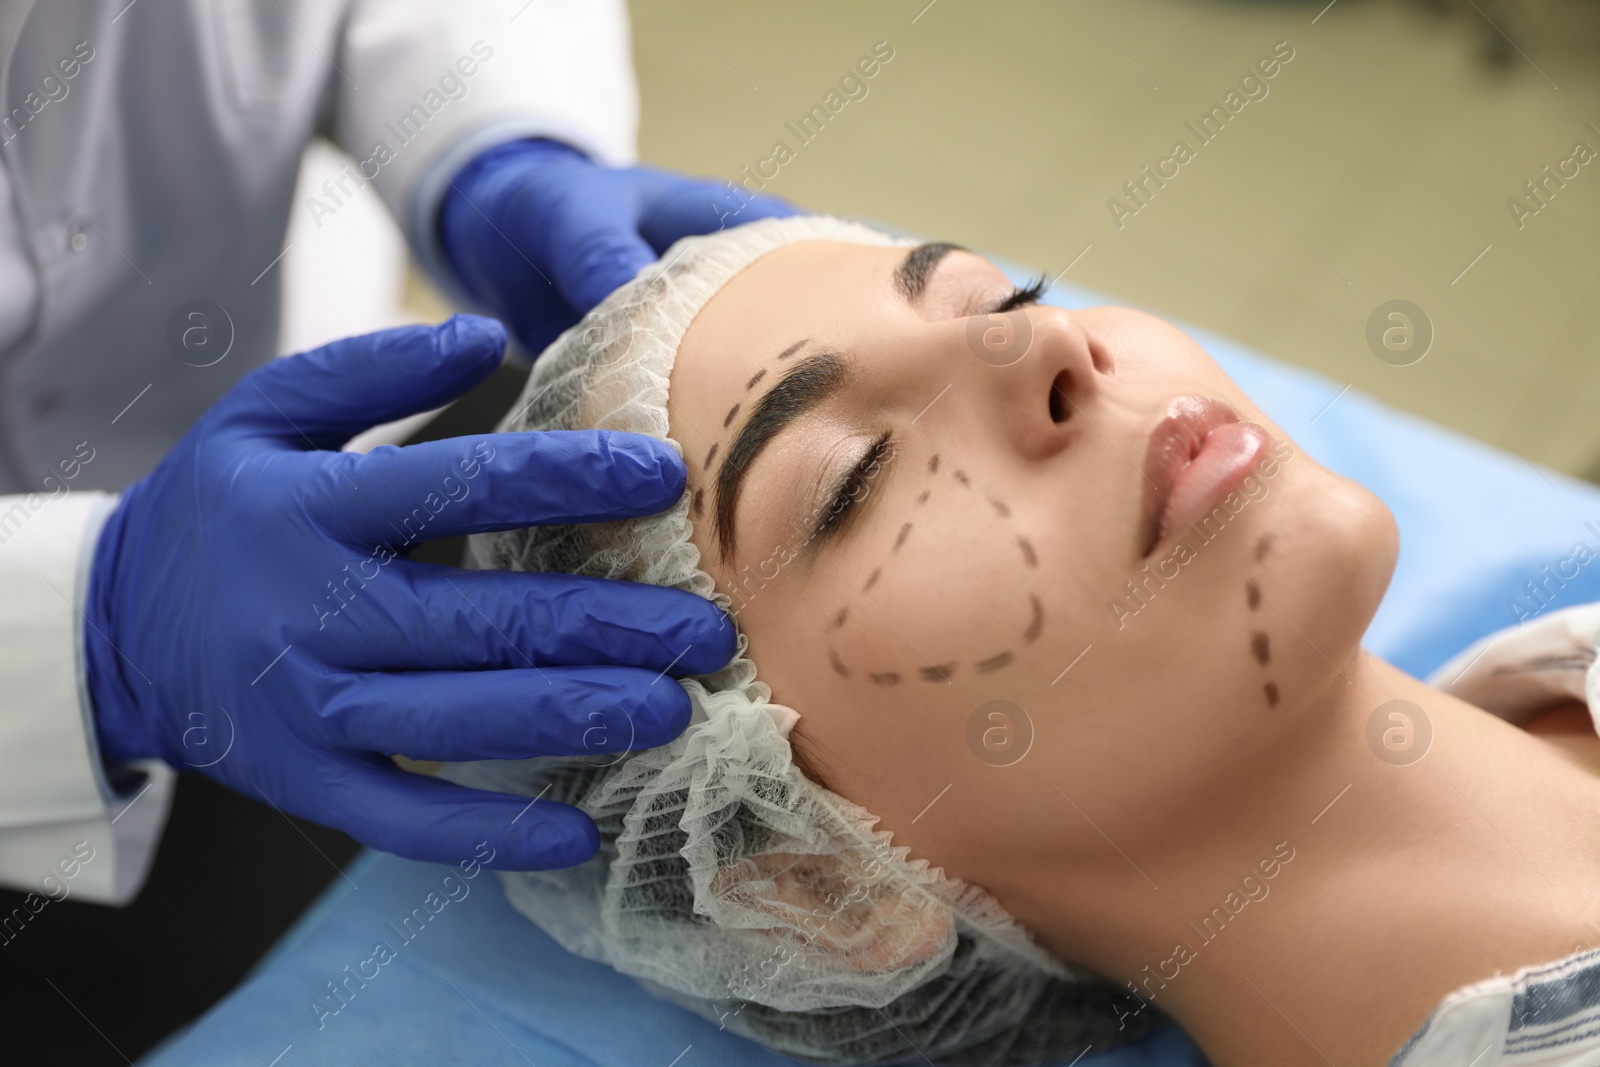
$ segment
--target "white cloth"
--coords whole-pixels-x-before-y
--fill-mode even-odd
[[[1590,948],[1551,963],[1526,967],[1458,989],[1446,996],[1390,1062],[1395,1067],[1600,1067],[1600,949]],[[1513,723],[1523,724],[1539,712],[1573,700],[1587,701],[1591,716],[1600,728],[1600,667],[1595,654],[1600,631],[1600,603],[1566,609],[1510,627],[1480,640],[1437,671],[1429,682]]]
[[[170,796],[170,771],[149,766],[148,792],[115,796],[98,761],[80,661],[85,562],[112,498],[92,490],[116,490],[147,472],[210,404],[245,373],[277,354],[278,263],[291,210],[326,219],[369,182],[401,223],[417,256],[437,272],[440,262],[430,222],[451,174],[488,144],[521,136],[556,136],[613,165],[633,161],[637,111],[625,8],[620,0],[449,0],[242,0],[40,3],[0,0],[0,430],[0,545],[0,884],[30,889],[82,840],[94,847],[94,859],[74,866],[73,889],[81,898],[125,903],[143,882]],[[356,159],[349,182],[304,205],[291,203],[302,150],[318,134],[327,134]],[[179,341],[199,300],[212,345],[202,358]]]

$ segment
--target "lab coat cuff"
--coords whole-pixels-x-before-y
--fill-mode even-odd
[[[70,895],[102,903],[125,904],[136,895],[148,873],[171,802],[174,775],[159,761],[144,761],[130,767],[139,781],[121,793],[111,784],[99,751],[83,653],[89,570],[98,536],[118,500],[110,494],[80,490],[52,500],[35,495],[0,498],[0,754],[0,883],[30,893],[28,910]],[[8,927],[4,937],[20,936]]]

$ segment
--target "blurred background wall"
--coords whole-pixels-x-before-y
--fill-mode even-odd
[[[804,4],[722,0],[632,0],[644,162],[739,182],[755,174],[766,190],[812,210],[878,221],[911,235],[944,238],[1235,339],[1331,378],[1330,399],[1347,385],[1492,444],[1570,473],[1600,480],[1600,243],[1600,0],[987,0],[808,0]],[[400,248],[377,201],[337,221],[369,234],[346,244],[362,262],[343,263],[326,234],[291,241],[291,277],[371,277],[371,250]],[[286,351],[364,327],[361,301],[326,301],[329,281],[317,280],[287,326]],[[1379,359],[1367,337],[1375,311],[1396,299],[1421,308],[1415,343],[1429,346]],[[875,46],[893,56],[823,123],[800,123]],[[447,307],[413,271],[379,320],[443,316]],[[1287,55],[1267,79],[1257,61]],[[1181,139],[1193,158],[1172,160]],[[793,158],[773,158],[780,140]]]
[[[1226,335],[1488,442],[1574,474],[1600,475],[1600,119],[1600,4],[1593,0],[1250,2],[1219,0],[853,0],[783,4],[708,0],[636,0],[631,4],[642,101],[641,154],[650,163],[734,179],[769,154],[774,140],[800,143],[789,130],[877,40],[890,43],[895,56],[768,185],[768,190],[814,210],[875,220],[999,255],[1068,281]],[[1367,344],[1367,320],[1381,303],[1410,299],[1431,319],[1436,336],[1426,357],[1407,367],[1380,361]],[[1283,40],[1294,55],[1207,145],[1187,130]],[[1169,156],[1182,138],[1195,156],[1118,226],[1108,199],[1138,207],[1122,186]],[[1598,155],[1588,164],[1573,159],[1578,141]],[[1543,203],[1528,194],[1527,181],[1542,181]],[[1512,213],[1513,197],[1537,213]]]

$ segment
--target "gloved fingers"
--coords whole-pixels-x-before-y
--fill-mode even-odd
[[[534,184],[506,205],[505,228],[534,262],[539,264],[578,315],[582,315],[656,259],[656,254],[636,230],[640,202],[627,172],[609,172],[600,168],[584,167],[579,180],[569,180],[554,189]]]
[[[357,670],[422,671],[609,666],[631,667],[676,677],[717,671],[732,657],[736,639],[733,625],[713,602],[689,592],[638,583],[558,574],[460,569],[402,561],[388,563],[388,571],[358,590],[335,618],[327,619],[318,639],[327,642],[327,660]]]
[[[355,435],[375,425],[440,406],[462,394],[497,370],[503,357],[507,334],[497,321],[479,316],[457,315],[436,326],[409,326],[343,339],[304,353],[272,361],[246,376],[219,401],[208,417],[253,433],[274,437],[298,448],[337,449]]]
[[[752,193],[740,185],[689,178],[648,168],[636,168],[635,173],[641,176],[642,203],[638,224],[639,233],[661,255],[674,243],[685,236],[704,234],[763,219],[787,217],[800,213],[798,208],[781,199]]]
[[[691,708],[687,692],[671,678],[647,671],[618,668],[554,668],[367,675],[353,680],[320,711],[319,719],[331,733],[330,742],[353,749],[439,760],[525,759],[542,756],[600,755],[666,744],[689,723]]]
[[[621,432],[585,430],[499,433],[434,441],[401,447],[381,446],[362,456],[341,456],[342,469],[321,476],[322,491],[306,497],[308,512],[327,532],[356,544],[388,543],[397,548],[417,541],[543,524],[606,521],[661,512],[680,499],[687,476],[682,460],[668,443],[646,436]]]
[[[400,770],[384,758],[330,761],[321,779],[328,793],[344,794],[325,807],[340,814],[339,827],[366,846],[423,862],[456,863],[476,858],[489,868],[512,870],[540,870],[574,866],[598,852],[600,836],[591,819],[578,809],[551,801],[479,790]],[[484,860],[480,845],[492,847],[492,858]]]

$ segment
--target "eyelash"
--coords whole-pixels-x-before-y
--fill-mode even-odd
[[[862,458],[840,481],[829,495],[825,511],[813,531],[813,539],[824,538],[838,531],[853,509],[867,480],[882,473],[881,467],[893,457],[894,449],[890,432],[884,431]]]
[[[1039,303],[1048,287],[1048,283],[1042,273],[1025,287],[1014,288],[1009,295],[993,307],[989,314],[1003,314],[1019,307]]]
[[[859,462],[850,470],[829,495],[825,511],[812,533],[813,541],[830,536],[840,529],[856,504],[861,489],[869,478],[876,476],[874,470],[892,458],[894,451],[891,432],[885,431],[874,443]],[[989,314],[1002,314],[1021,307],[1038,303],[1049,286],[1046,278],[1041,274],[1026,286],[1016,287],[1003,299],[993,306]]]

